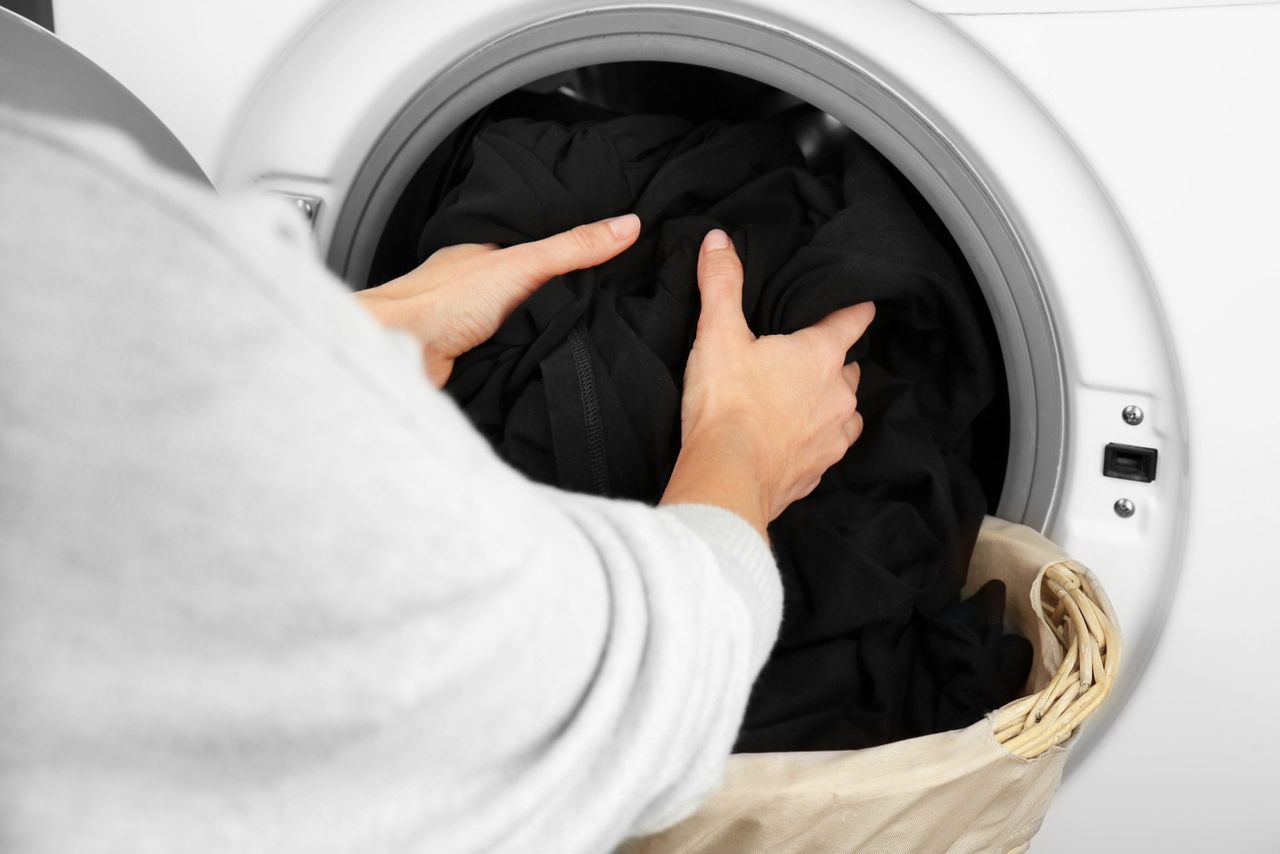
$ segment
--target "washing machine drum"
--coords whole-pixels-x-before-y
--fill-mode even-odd
[[[787,592],[781,640],[753,691],[739,751],[850,749],[963,727],[1018,695],[1027,675],[1031,647],[1003,630],[1004,589],[997,581],[961,602],[967,564],[988,501],[978,469],[998,485],[1005,449],[974,457],[973,436],[980,419],[1007,422],[998,357],[976,286],[950,236],[910,186],[871,146],[819,111],[763,84],[709,69],[647,62],[585,68],[559,80],[554,92],[517,92],[473,117],[423,166],[379,252],[378,277],[401,272],[442,247],[459,243],[515,244],[634,209],[645,225],[639,242],[615,261],[549,282],[515,313],[493,340],[459,359],[447,389],[507,461],[536,480],[580,491],[653,502],[659,498],[679,451],[681,382],[699,310],[695,262],[702,236],[713,226],[727,230],[744,259],[744,313],[757,335],[792,333],[845,306],[873,299],[879,311],[872,329],[850,354],[863,367],[859,398],[867,426],[863,437],[811,495],[789,508],[770,528]]]

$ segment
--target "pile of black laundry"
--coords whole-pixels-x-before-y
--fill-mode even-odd
[[[547,283],[490,340],[457,361],[447,390],[506,461],[536,480],[573,490],[656,502],[679,452],[681,383],[700,305],[694,267],[701,239],[714,226],[729,232],[745,267],[744,312],[755,334],[792,333],[847,305],[874,299],[877,319],[850,356],[863,366],[859,399],[865,434],[811,495],[793,505],[769,528],[785,586],[784,622],[779,641],[755,687],[737,747],[742,752],[859,748],[968,725],[1018,695],[1030,666],[1030,644],[1003,631],[1004,587],[994,582],[963,602],[959,595],[987,500],[969,461],[972,426],[993,395],[993,365],[957,266],[880,154],[849,132],[821,156],[800,150],[795,109],[753,122],[695,121],[675,115],[625,115],[558,94],[524,95],[506,114],[480,115],[454,136],[419,197],[417,261],[446,245],[475,241],[507,245],[541,238],[586,222],[634,210],[644,223],[638,243],[615,260]]]

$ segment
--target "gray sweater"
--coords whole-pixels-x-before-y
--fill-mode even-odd
[[[713,506],[652,507],[570,494],[531,483],[499,461],[447,397],[427,385],[415,344],[376,325],[317,260],[301,218],[281,200],[225,201],[154,168],[125,140],[101,128],[51,123],[0,110],[0,850],[7,852],[605,852],[629,834],[656,829],[690,812],[719,779],[752,683],[778,631],[781,590],[766,543],[739,517]]]

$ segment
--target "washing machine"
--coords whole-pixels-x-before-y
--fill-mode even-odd
[[[1112,700],[1081,734],[1057,800],[1035,845],[1037,851],[1280,851],[1280,743],[1273,720],[1280,699],[1270,622],[1280,591],[1274,548],[1273,493],[1280,476],[1274,342],[1280,335],[1280,109],[1280,5],[1232,0],[592,0],[288,0],[179,4],[150,0],[55,0],[34,5],[61,40],[120,81],[113,101],[139,100],[173,136],[151,146],[172,165],[223,190],[260,192],[290,199],[310,222],[317,252],[353,287],[371,284],[406,190],[435,151],[471,116],[515,89],[562,86],[573,70],[639,62],[700,66],[752,80],[807,103],[877,147],[926,201],[963,254],[991,320],[1007,384],[1007,429],[996,513],[1046,532],[1098,573],[1112,597],[1126,636],[1126,665]]]

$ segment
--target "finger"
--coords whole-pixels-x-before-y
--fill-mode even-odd
[[[875,314],[874,303],[866,302],[835,311],[817,323],[812,328],[819,331],[843,352],[852,347],[862,336],[874,318]]]
[[[851,362],[843,367],[842,371],[844,378],[850,389],[856,393],[859,387],[861,375],[860,363],[856,362]]]
[[[743,267],[729,236],[719,228],[707,232],[700,249],[697,267],[697,275],[702,304],[699,319],[699,329],[713,328],[730,332],[750,334],[742,309],[743,279]]]
[[[860,438],[864,426],[864,422],[860,413],[855,413],[853,417],[843,425],[843,429],[846,441],[850,447]]]
[[[508,279],[528,289],[532,289],[559,275],[596,266],[612,259],[634,243],[640,232],[640,220],[634,213],[579,226],[544,239],[510,247],[497,253],[503,268],[508,274]]]

